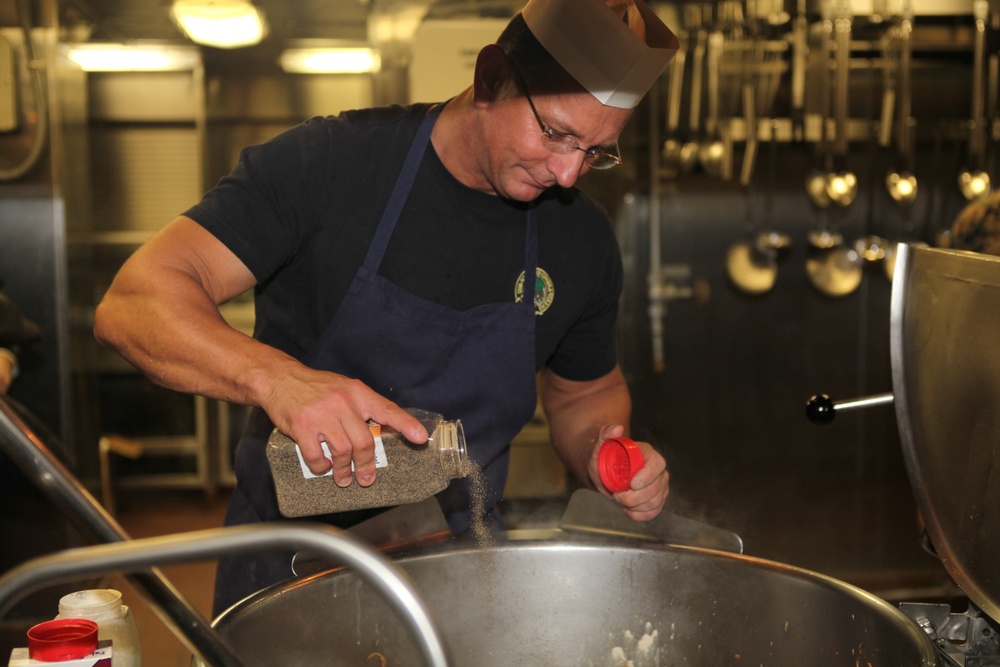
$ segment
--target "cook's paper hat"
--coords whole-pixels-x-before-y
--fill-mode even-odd
[[[604,105],[626,109],[635,107],[660,75],[679,47],[678,38],[642,0],[530,0],[521,13],[531,32],[560,65]]]

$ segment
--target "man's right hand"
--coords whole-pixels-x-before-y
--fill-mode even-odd
[[[375,480],[374,440],[368,425],[369,420],[396,430],[408,440],[417,444],[425,443],[429,435],[419,421],[395,403],[377,393],[360,381],[333,373],[300,366],[291,369],[272,385],[269,394],[260,403],[278,429],[297,443],[306,464],[314,474],[321,475],[332,469],[335,483],[342,487],[350,486],[353,475],[361,486],[370,486]],[[332,463],[323,453],[320,442],[326,442],[332,457]]]

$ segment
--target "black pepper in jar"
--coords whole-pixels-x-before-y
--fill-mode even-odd
[[[274,479],[279,510],[283,516],[292,518],[399,505],[418,502],[444,490],[452,479],[466,476],[468,472],[464,434],[460,420],[446,421],[439,415],[425,411],[409,410],[417,414],[430,434],[429,442],[419,445],[412,443],[396,432],[383,430],[379,436],[384,453],[384,461],[377,470],[375,483],[367,487],[360,486],[354,478],[348,487],[338,487],[330,474],[314,477],[303,464],[295,442],[275,428],[269,439],[266,451]]]

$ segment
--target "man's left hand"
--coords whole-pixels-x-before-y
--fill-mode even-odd
[[[589,466],[590,477],[596,488],[603,494],[612,498],[622,506],[629,517],[638,521],[649,521],[659,515],[662,510],[669,492],[669,475],[664,457],[647,442],[636,442],[642,452],[644,463],[642,468],[632,477],[630,490],[611,494],[601,483],[598,471],[598,452],[602,443],[609,438],[623,437],[625,432],[624,426],[613,425],[602,428],[592,453]]]

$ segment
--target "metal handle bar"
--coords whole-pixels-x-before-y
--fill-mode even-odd
[[[825,394],[819,394],[811,397],[806,406],[806,415],[813,422],[823,424],[831,422],[835,417],[838,411],[847,411],[894,403],[894,396],[891,392],[835,401]]]
[[[0,450],[12,460],[84,534],[98,542],[107,543],[123,542],[130,539],[126,532],[92,496],[53,453],[40,435],[26,423],[9,398],[0,397]],[[210,664],[222,667],[242,667],[242,663],[233,651],[212,629],[204,618],[157,569],[153,568],[135,573],[129,579],[146,599],[162,621],[189,649]]]
[[[17,596],[27,594],[47,584],[70,580],[79,576],[138,570],[156,564],[175,564],[222,556],[272,551],[278,548],[308,549],[333,558],[340,558],[362,575],[404,619],[428,666],[447,667],[446,651],[436,626],[412,584],[400,568],[359,541],[330,526],[301,524],[290,526],[274,524],[260,524],[206,530],[68,550],[30,560],[0,576],[0,614],[6,612],[17,600]]]

